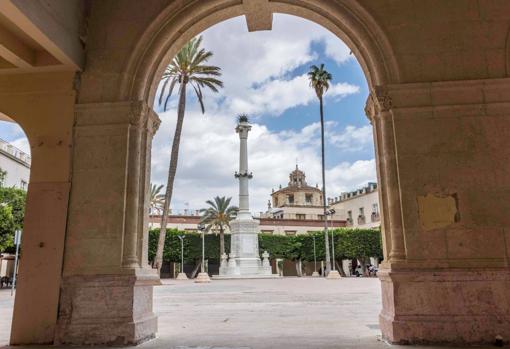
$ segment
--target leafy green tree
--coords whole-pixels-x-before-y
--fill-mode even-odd
[[[23,224],[26,200],[26,193],[24,190],[15,188],[8,188],[0,187],[0,210],[1,208],[0,217],[0,251],[12,252],[14,244],[14,235],[16,230],[23,229]]]
[[[0,251],[11,252],[14,245],[14,233],[16,225],[14,219],[12,212],[12,208],[5,204],[0,204]]]
[[[348,229],[344,228],[339,230],[340,234],[340,238],[336,242],[335,248],[339,250],[343,254],[344,258],[358,259],[361,263],[363,273],[366,273],[365,267],[368,262],[370,257],[382,258],[382,243],[380,230],[368,229]]]
[[[0,187],[2,187],[4,182],[7,175],[7,171],[2,170],[2,168],[0,168]]]
[[[215,228],[219,230],[220,244],[220,256],[225,253],[225,245],[224,232],[226,227],[230,227],[230,222],[237,216],[238,208],[235,206],[230,206],[231,198],[221,197],[217,196],[212,200],[214,201],[208,200],[206,202],[210,207],[202,209],[200,211],[202,215],[201,222],[206,225],[206,231],[211,231],[211,229]]]
[[[162,105],[165,98],[163,110],[166,110],[174,88],[178,84],[180,85],[176,127],[173,140],[166,190],[164,200],[160,232],[155,260],[156,268],[160,270],[163,259],[163,250],[165,242],[165,238],[168,214],[173,192],[173,186],[177,168],[180,141],[185,112],[187,86],[192,85],[203,113],[205,112],[204,103],[204,98],[202,89],[209,89],[214,92],[218,92],[219,88],[223,87],[223,82],[216,78],[222,75],[219,67],[208,65],[206,63],[214,54],[201,47],[202,38],[198,37],[191,40],[179,51],[165,71],[162,78],[164,82],[158,102]]]
[[[324,69],[324,63],[319,66],[312,65],[308,74],[310,85],[314,90],[319,100],[320,108],[321,139],[321,148],[322,170],[322,188],[323,210],[324,230],[324,234],[326,254],[326,274],[331,270],[327,221],[327,207],[326,196],[325,173],[325,153],[324,130],[323,94],[329,89],[329,84],[332,78],[332,75]]]

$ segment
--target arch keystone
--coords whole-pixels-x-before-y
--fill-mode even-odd
[[[243,6],[248,29],[250,32],[266,30],[272,30],[273,15],[269,7],[269,0],[243,0]]]

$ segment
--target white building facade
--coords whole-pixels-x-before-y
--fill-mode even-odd
[[[20,189],[27,190],[30,176],[30,171],[31,157],[11,144],[1,139],[0,140],[0,170],[5,172],[5,176],[3,181],[0,185],[4,187],[15,187]]]
[[[378,189],[377,183],[371,182],[366,186],[351,192],[345,192],[341,194],[341,196],[328,200],[330,207],[334,209],[339,216],[339,219],[347,221],[346,222],[347,227],[360,228],[380,228],[380,209]]]

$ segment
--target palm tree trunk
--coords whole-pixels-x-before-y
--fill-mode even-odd
[[[319,97],[320,107],[321,135],[321,147],[322,169],[322,183],[323,205],[323,215],[324,225],[325,245],[326,273],[327,275],[331,269],[331,265],[330,252],[327,219],[327,200],[326,196],[325,173],[325,153],[324,130],[323,102],[322,96]]]
[[[181,134],[183,125],[186,101],[186,87],[187,83],[183,81],[180,86],[177,122],[172,146],[170,163],[164,202],[163,211],[161,219],[160,231],[155,260],[155,264],[159,274],[163,260],[163,254],[166,235],[166,228],[170,204],[173,192],[173,186],[177,168],[180,142]]]
[[[224,234],[224,230],[223,225],[221,225],[219,226],[220,230],[220,261],[221,259],[221,258],[225,252],[225,247]]]

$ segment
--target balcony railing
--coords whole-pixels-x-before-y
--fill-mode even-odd
[[[0,139],[0,150],[8,154],[30,166],[31,162],[31,156],[17,148],[8,142],[2,139]]]
[[[364,215],[359,215],[357,221],[358,221],[358,225],[362,225],[366,223],[366,219]]]
[[[380,221],[380,214],[377,212],[373,212],[371,215],[371,220],[372,222],[376,222]]]

